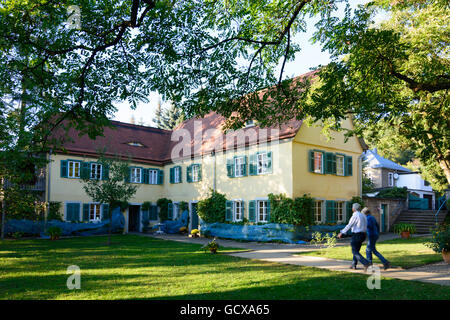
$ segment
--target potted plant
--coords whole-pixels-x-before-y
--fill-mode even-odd
[[[187,227],[183,226],[184,227],[180,227],[179,231],[182,235],[183,234],[187,233],[188,229],[187,231]]]
[[[47,234],[49,235],[51,240],[58,240],[62,233],[62,229],[59,227],[54,226],[49,228],[48,227]]]
[[[194,237],[199,237],[199,231],[198,229],[195,229],[191,230],[191,237],[196,238]]]
[[[211,253],[216,254],[219,247],[219,245],[216,241],[216,238],[213,239],[213,240],[203,246],[203,248],[205,251],[205,253],[208,249]]]
[[[424,244],[430,248],[434,251],[438,253],[442,253],[443,259],[447,264],[450,264],[450,227],[449,225],[443,226],[437,229],[432,232],[432,237]]]
[[[394,224],[394,232],[399,234],[402,238],[406,239],[410,237],[410,235],[416,232],[416,228],[414,224],[404,223]]]

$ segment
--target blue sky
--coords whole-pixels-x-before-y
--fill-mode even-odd
[[[320,44],[312,44],[310,40],[314,31],[314,25],[318,20],[318,18],[311,18],[307,20],[308,32],[297,34],[294,39],[295,43],[300,44],[303,49],[295,55],[295,60],[286,64],[284,76],[288,78],[300,75],[307,72],[313,67],[326,64],[330,61],[330,55],[326,52],[322,52]],[[131,109],[128,103],[124,102],[116,105],[118,110],[115,114],[114,120],[125,122],[131,122],[133,117],[136,123],[142,122],[146,125],[153,126],[152,121],[159,98],[157,92],[150,95],[148,103],[140,103],[135,110]],[[367,2],[366,0],[355,0],[351,2],[355,7],[359,4]]]

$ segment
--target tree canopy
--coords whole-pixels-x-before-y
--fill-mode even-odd
[[[7,0],[0,3],[0,100],[1,160],[6,171],[2,175],[21,173],[11,161],[13,155],[22,162],[27,158],[57,145],[61,140],[52,138],[53,129],[59,126],[73,127],[92,138],[102,133],[102,129],[116,110],[113,101],[128,101],[132,107],[141,101],[146,101],[150,92],[157,92],[166,100],[171,100],[188,114],[202,114],[210,110],[225,111],[231,109],[218,107],[241,96],[272,84],[283,77],[275,74],[275,68],[280,59],[290,60],[299,47],[290,42],[294,34],[305,29],[302,17],[335,9],[334,2],[285,0],[236,1],[232,0],[115,0],[101,1],[79,0]]]
[[[228,0],[115,0],[101,1],[79,0],[7,0],[0,3],[0,100],[1,160],[12,173],[16,163],[58,144],[50,135],[57,126],[72,126],[93,138],[100,134],[115,110],[113,102],[126,100],[133,106],[147,99],[150,92],[157,92],[166,100],[170,100],[189,116],[202,115],[213,109],[228,118],[230,127],[238,127],[250,119],[257,120],[262,127],[296,118],[323,122],[326,128],[339,129],[340,121],[351,113],[357,122],[375,127],[380,123],[398,127],[400,135],[414,142],[416,155],[422,162],[433,161],[441,167],[450,183],[449,108],[449,3],[443,0],[421,0],[401,1],[375,0],[352,11],[347,0],[260,0],[250,1]],[[285,80],[285,66],[302,47],[293,40],[297,33],[305,31],[307,17],[319,17],[313,39],[331,53],[332,62],[301,78]],[[344,17],[337,13],[338,3],[347,3]],[[375,24],[374,18],[380,12],[384,13],[384,20]]]
[[[360,133],[368,128],[379,138],[383,137],[382,133],[389,127],[395,128],[398,138],[408,141],[417,158],[425,165],[432,163],[439,166],[450,184],[450,108],[449,104],[450,70],[449,52],[450,32],[448,23],[450,16],[450,4],[446,1],[391,1],[381,0],[372,2],[353,11],[347,6],[345,17],[341,19],[331,16],[318,22],[314,40],[322,43],[323,47],[331,53],[332,63],[318,69],[316,81],[304,90],[304,100],[297,103],[297,117],[324,121],[331,128],[339,128],[341,119],[351,114],[359,125],[356,131],[350,131],[349,134]],[[375,23],[374,18],[381,11],[385,17],[380,21]]]

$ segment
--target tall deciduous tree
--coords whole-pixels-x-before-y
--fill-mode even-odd
[[[116,110],[113,102],[127,100],[133,108],[140,101],[146,102],[150,92],[158,92],[166,100],[171,100],[189,114],[199,114],[212,110],[230,110],[231,106],[227,102],[271,84],[282,78],[276,75],[275,67],[280,60],[289,61],[300,48],[290,42],[294,34],[305,29],[302,19],[307,16],[334,10],[333,2],[303,0],[259,0],[254,2],[221,0],[104,0],[100,1],[80,0],[8,0],[0,2],[0,131],[0,160],[8,175],[19,174],[11,160],[25,162],[38,153],[47,152],[50,147],[58,148],[59,139],[52,139],[52,131],[59,126],[74,127],[82,134],[87,134],[92,138],[100,134]]]
[[[320,68],[308,78],[288,81],[279,89],[275,88],[268,90],[272,97],[282,96],[284,100],[272,113],[282,120],[295,116],[300,119],[308,119],[312,122],[322,120],[326,128],[341,129],[341,120],[350,114],[362,125],[356,130],[351,130],[347,134],[361,133],[364,127],[370,126],[372,130],[382,132],[383,126],[395,126],[400,136],[410,141],[416,156],[423,164],[432,161],[439,166],[450,184],[450,101],[449,97],[450,81],[450,65],[449,54],[450,32],[448,22],[450,18],[450,5],[448,1],[434,0],[389,1],[384,0],[375,0],[353,11],[347,6],[344,18],[339,19],[332,14],[326,15],[318,22],[314,40],[322,43],[324,49],[329,51],[333,61],[326,66]],[[283,94],[293,87],[301,90],[293,95]],[[263,112],[254,115],[264,118],[271,114],[262,108]],[[374,18],[379,12],[383,13],[381,21],[375,23]],[[294,97],[295,102],[290,103]]]
[[[128,163],[119,159],[112,159],[100,156],[98,163],[102,165],[102,170],[106,170],[107,174],[103,177],[99,179],[94,179],[88,176],[82,177],[83,188],[87,195],[92,198],[93,201],[102,204],[109,204],[108,242],[108,246],[111,242],[112,212],[115,208],[119,207],[122,202],[128,202],[133,197],[137,190],[137,186],[126,182],[126,179],[130,173]]]

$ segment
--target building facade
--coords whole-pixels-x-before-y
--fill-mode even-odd
[[[71,128],[69,135],[72,141],[64,143],[64,150],[52,150],[46,176],[46,201],[62,203],[60,214],[67,220],[74,221],[100,221],[107,207],[93,202],[84,192],[81,181],[82,174],[94,179],[107,179],[108,171],[97,162],[100,149],[105,155],[126,157],[130,159],[130,169],[129,182],[139,186],[125,214],[127,231],[142,231],[143,219],[149,219],[153,225],[159,222],[156,200],[166,197],[174,202],[170,207],[170,217],[175,220],[180,214],[178,204],[182,201],[189,203],[190,229],[198,227],[199,219],[196,212],[197,202],[209,196],[212,189],[225,195],[227,199],[227,220],[238,221],[245,219],[252,223],[265,223],[270,221],[270,205],[267,194],[283,194],[292,198],[308,194],[315,199],[314,217],[318,223],[338,223],[347,221],[349,217],[349,205],[352,197],[361,195],[361,157],[365,143],[353,136],[346,141],[342,132],[333,132],[331,141],[322,135],[320,127],[308,126],[301,121],[293,120],[279,127],[263,128],[251,124],[237,131],[223,131],[223,125],[226,119],[213,112],[204,117],[187,120],[171,131],[113,121],[113,128],[105,128],[104,135],[92,141],[86,136],[80,137]],[[143,212],[140,205],[147,201],[151,202],[153,206],[148,212]],[[343,122],[344,127],[353,128],[351,118]]]

